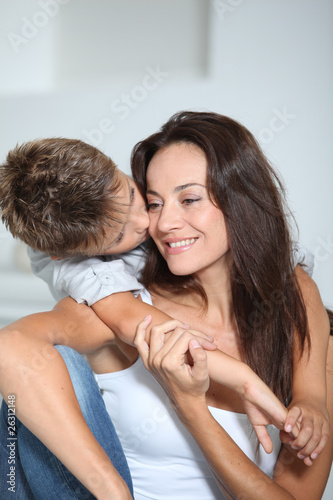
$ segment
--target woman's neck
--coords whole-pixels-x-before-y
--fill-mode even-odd
[[[200,271],[195,276],[200,283],[207,296],[208,301],[207,314],[210,316],[216,316],[216,320],[221,321],[225,324],[230,324],[233,319],[233,308],[229,266],[216,266],[216,267]]]
[[[196,317],[199,321],[204,317],[206,323],[219,325],[219,329],[234,330],[234,317],[229,272],[221,267],[218,269],[210,270],[204,270],[196,274],[195,277],[203,289],[207,297],[207,308],[205,305],[202,296],[192,290],[184,290],[181,292],[175,292],[171,290],[166,290],[162,288],[154,287],[152,294],[154,301],[159,303],[159,307],[175,318],[180,309],[184,311],[186,315]]]

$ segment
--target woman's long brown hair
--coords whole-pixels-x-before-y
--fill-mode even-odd
[[[240,337],[243,359],[266,383],[285,405],[289,403],[291,396],[294,335],[297,335],[301,351],[309,339],[305,307],[294,272],[294,264],[292,258],[292,245],[287,220],[283,187],[278,177],[269,164],[252,134],[243,126],[230,118],[213,113],[182,112],[173,116],[160,130],[135,146],[131,158],[133,176],[144,195],[146,191],[146,173],[150,160],[160,150],[176,143],[187,143],[197,145],[204,153],[207,160],[207,189],[211,199],[223,212],[227,228],[232,259],[231,272],[231,283],[233,307]],[[194,276],[174,276],[169,270],[155,244],[151,242],[143,278],[144,285],[151,288],[156,287],[168,289],[176,294],[190,290],[203,296],[203,304],[207,304],[207,297]]]

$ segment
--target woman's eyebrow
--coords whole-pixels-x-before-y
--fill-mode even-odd
[[[159,196],[159,192],[158,194],[157,192],[150,189],[147,189],[146,192],[146,194],[149,194]]]
[[[201,187],[206,188],[206,186],[199,183],[186,183],[188,184],[181,185],[174,188],[174,192],[177,193],[186,189],[193,186],[197,186]]]
[[[173,191],[176,193],[180,192],[190,187],[194,186],[198,186],[203,188],[206,189],[206,186],[199,183],[187,183],[187,184],[176,186]],[[159,196],[159,193],[153,190],[149,189],[147,189],[146,194],[149,194]]]

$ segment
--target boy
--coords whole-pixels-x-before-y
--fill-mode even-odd
[[[30,252],[33,268],[45,280],[53,266],[55,270],[55,281],[52,285],[52,292],[58,300],[62,296],[61,291],[68,285],[61,282],[65,272],[60,272],[63,264],[51,266],[48,257],[55,259],[62,259],[81,256],[121,254],[137,247],[148,238],[148,216],[145,204],[134,183],[128,176],[118,170],[112,160],[95,148],[77,140],[58,138],[29,142],[9,152],[7,158],[0,171],[0,205],[3,221],[14,237],[21,239],[32,249],[44,252],[44,256]],[[122,280],[117,291],[140,289],[137,280],[117,263],[115,275]],[[138,265],[142,252],[135,252],[133,266]],[[77,285],[77,281],[70,288],[71,293]],[[80,259],[75,259],[73,264],[77,265]],[[76,272],[81,270],[78,266]]]
[[[132,339],[135,326],[148,312],[153,314],[153,325],[169,319],[166,315],[134,298],[143,289],[135,277],[144,263],[142,243],[147,239],[148,217],[144,201],[132,180],[119,171],[110,159],[94,148],[80,141],[64,139],[45,139],[26,144],[10,152],[0,172],[0,204],[3,220],[13,236],[18,237],[33,248],[30,252],[33,271],[49,283],[56,299],[69,295],[77,301],[88,304],[115,334],[126,340]],[[101,372],[109,366],[108,347],[100,348],[100,344],[89,343],[88,351],[97,350],[88,357],[93,370]],[[75,335],[79,336],[78,330],[71,338],[71,344],[75,349]],[[294,413],[288,425],[297,420]],[[128,255],[116,255],[128,251]]]

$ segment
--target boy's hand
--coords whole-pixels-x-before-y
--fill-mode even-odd
[[[285,420],[287,415],[287,410],[279,400],[263,381],[251,371],[244,390],[241,396],[246,413],[257,435],[259,441],[267,453],[273,452],[273,444],[266,428],[266,426],[271,424],[281,431],[284,427]],[[298,434],[298,427],[296,422],[289,435],[289,441],[292,434],[295,439]]]
[[[311,466],[313,462],[323,450],[328,440],[330,428],[328,411],[324,405],[317,403],[314,398],[312,401],[306,400],[293,401],[289,407],[288,414],[285,423],[283,431],[280,432],[280,438],[282,442],[290,445],[293,449],[298,450],[297,456],[304,461],[306,465]],[[297,422],[301,430],[295,440],[288,432]]]

